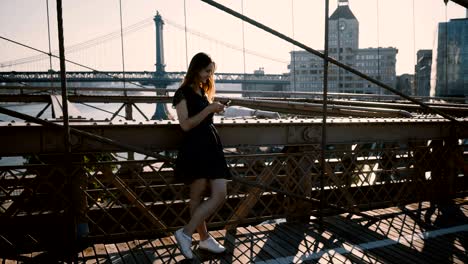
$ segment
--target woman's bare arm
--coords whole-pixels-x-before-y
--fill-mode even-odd
[[[179,120],[179,124],[184,131],[188,131],[193,128],[200,124],[210,113],[220,112],[224,110],[224,105],[217,102],[212,103],[206,107],[200,112],[192,117],[188,117],[188,113],[187,104],[185,99],[182,99],[176,106],[177,115]]]

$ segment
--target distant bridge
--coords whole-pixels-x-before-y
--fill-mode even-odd
[[[68,72],[67,70],[66,77],[68,82],[120,82],[124,81],[133,82],[138,82],[142,84],[150,84],[158,86],[165,86],[174,83],[180,82],[184,77],[186,72],[155,72],[147,71],[125,72],[125,76],[122,72],[112,71],[100,72],[96,71]],[[289,75],[285,74],[253,74],[231,73],[215,73],[215,78],[217,83],[248,84],[259,84],[286,85],[290,84]],[[60,82],[60,71],[50,71],[48,72],[0,72],[0,82],[9,83],[28,82]]]

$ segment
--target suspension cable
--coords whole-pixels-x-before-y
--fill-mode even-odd
[[[66,62],[70,63],[75,65],[92,71],[96,73],[100,73],[102,74],[121,81],[122,80],[120,77],[114,76],[105,72],[100,71],[88,66],[72,61],[68,59],[65,59]],[[2,39],[10,42],[23,47],[39,52],[48,55],[50,54],[44,51],[30,46],[10,39],[2,36],[0,36],[0,39]],[[127,82],[135,85],[141,88],[148,88],[136,82],[129,82],[131,81]],[[52,54],[49,55],[51,56],[60,59],[60,57],[56,55]]]
[[[123,30],[122,5],[121,0],[119,0],[120,14],[120,30],[121,48],[121,56],[122,64],[123,84],[123,88],[126,88],[125,73],[125,64],[124,53],[124,49]],[[125,90],[124,93],[125,97],[127,94],[127,93]]]
[[[243,61],[243,65],[244,81],[246,77],[245,75],[246,73],[246,64],[245,47],[245,36],[244,25],[244,21],[242,20],[242,43]],[[244,13],[244,0],[242,0],[241,3],[241,10],[242,16]]]
[[[53,68],[52,63],[51,48],[51,44],[50,27],[49,8],[49,2],[50,1],[46,0],[47,21],[48,37],[49,58],[49,62],[50,78],[50,84],[52,88],[53,86],[53,79],[52,70]],[[55,89],[53,89],[52,91],[53,95],[55,93]]]
[[[98,44],[113,40],[120,37],[120,30],[118,30],[89,40],[76,44],[66,47],[67,54],[69,54],[89,48],[94,46]],[[128,35],[150,26],[154,25],[152,18],[147,18],[132,25],[124,28],[124,33]],[[24,64],[37,61],[43,60],[43,54],[39,54],[41,55],[36,55],[22,58],[10,61],[0,62],[0,68],[3,67],[2,64],[8,64],[15,65]],[[54,53],[58,53],[58,50],[55,50]]]
[[[416,65],[417,61],[416,56],[416,37],[415,14],[415,0],[413,0],[412,3],[413,21],[412,19],[413,25],[413,65]],[[415,94],[416,96],[416,91]]]
[[[377,76],[379,81],[381,80],[380,73],[380,25],[379,6],[379,0],[377,0],[376,3],[377,3],[376,8],[377,6],[377,65]],[[379,87],[379,94],[382,95],[383,91],[381,87]]]
[[[89,40],[67,47],[66,48],[68,54],[95,46],[97,44],[112,40],[120,37],[120,30]],[[187,32],[196,36],[201,37],[208,40],[213,41],[226,47],[242,52],[242,47],[235,46],[230,43],[213,38],[207,35],[187,27],[186,30]],[[153,18],[148,18],[127,27],[123,30],[126,35],[128,35],[150,26],[154,25]],[[45,59],[42,54],[9,61],[0,62],[0,68],[5,67],[2,65],[17,65],[24,64]],[[263,54],[259,52],[247,49],[245,49],[246,54],[249,54],[272,61],[287,64],[288,62],[284,60],[277,58],[272,57],[266,54]],[[165,21],[168,26],[172,26],[180,30],[185,31],[185,27],[174,22],[166,18]],[[46,53],[44,54],[48,56],[50,54]],[[52,52],[58,52],[57,50]]]
[[[185,53],[186,69],[188,69],[188,48],[187,31],[187,25],[186,16],[187,18],[186,9],[186,0],[184,0],[184,24],[185,42]]]
[[[216,43],[232,49],[235,50],[242,52],[242,47],[237,46],[222,40],[217,39],[213,38],[208,35],[190,28],[188,27],[187,29],[187,33],[189,33],[201,38],[204,38],[205,40],[209,40]],[[268,55],[257,52],[252,50],[246,49],[246,53],[248,54],[255,55],[255,56],[285,64],[289,63],[288,62],[284,60],[276,58],[274,58]],[[165,21],[166,22],[168,26],[172,26],[181,30],[184,30],[184,26],[178,24],[171,20],[166,18]]]
[[[448,20],[447,9],[447,5],[448,1],[445,1],[445,61],[444,59],[445,65],[445,87],[444,91],[447,95],[448,93]]]
[[[293,67],[292,72],[293,72],[292,76],[292,80],[293,86],[291,87],[294,93],[296,90],[296,61],[295,46],[296,45],[292,44],[292,57]],[[294,0],[291,0],[291,11],[292,29],[292,39],[295,39],[294,18]]]

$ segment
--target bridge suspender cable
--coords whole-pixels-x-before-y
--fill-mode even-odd
[[[125,73],[125,68],[124,49],[124,45],[123,34],[123,30],[122,7],[121,0],[119,0],[120,19],[120,30],[121,48],[121,56],[122,64],[123,84],[123,88],[126,88]],[[128,92],[124,91],[125,96],[128,94],[126,93]]]
[[[412,1],[412,5],[413,21],[412,19],[413,25],[413,65],[416,65],[417,61],[416,60],[416,40],[415,36],[416,34],[415,29],[416,31],[415,20],[415,0]],[[416,91],[416,87],[413,86],[414,94],[414,95],[418,95]],[[414,79],[413,83],[416,84],[416,82]]]
[[[294,93],[296,90],[296,61],[295,50],[295,46],[293,43],[292,46],[292,86],[291,88]],[[291,0],[291,16],[292,34],[292,38],[295,39],[295,33],[294,22],[295,18],[294,13],[294,0]]]
[[[244,21],[242,19],[242,43],[243,61],[243,73],[244,73],[243,78],[245,81],[246,75],[246,65],[245,48],[245,38],[244,25]],[[244,13],[244,0],[242,0],[241,3],[241,11],[243,15]]]
[[[431,111],[457,124],[463,124],[451,116],[442,112],[442,111],[429,107],[428,105],[413,98],[387,85],[379,80],[374,79],[359,71],[345,64],[330,57],[326,56],[322,53],[316,50],[311,48],[306,45],[283,34],[250,18],[243,15],[227,7],[212,0],[200,0],[206,3],[221,10],[247,22],[288,42],[293,44],[298,47],[302,48],[307,51],[321,58],[328,60],[328,62],[333,64],[346,70],[360,77],[386,89],[387,90],[399,96],[417,104],[426,110]]]
[[[449,57],[448,50],[448,22],[447,9],[447,5],[448,1],[445,1],[445,44],[444,42],[445,48],[444,46],[445,52],[445,58],[444,63],[445,69],[444,73],[445,77],[444,83],[445,83],[444,91],[448,91],[448,55]],[[435,86],[434,89],[435,91]]]
[[[184,25],[185,43],[185,54],[186,68],[188,72],[188,50],[187,33],[187,29],[186,12],[186,0],[184,0]]]
[[[380,82],[381,78],[380,69],[380,27],[379,4],[379,0],[376,1],[376,5],[377,11],[376,9],[377,19],[377,65],[377,78]],[[379,93],[380,95],[384,93],[383,92],[381,87],[379,87]]]
[[[53,67],[52,65],[51,46],[50,27],[49,8],[48,0],[46,0],[47,21],[48,37],[49,58],[49,62],[50,78],[51,81],[50,82],[51,88],[53,85],[53,78],[52,71]],[[53,88],[52,93],[55,94],[55,89],[54,90]]]

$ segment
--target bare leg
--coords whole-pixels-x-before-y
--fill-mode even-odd
[[[190,209],[191,215],[193,215],[196,209],[199,206],[203,199],[203,194],[207,186],[208,181],[205,179],[198,179],[191,184],[190,189]],[[208,234],[205,221],[202,222],[202,223],[197,226],[196,230],[199,234],[200,238],[200,240],[204,240],[208,238]]]
[[[210,216],[217,208],[220,205],[225,201],[226,193],[226,179],[215,179],[210,181],[211,191],[211,195],[209,199],[202,202],[194,211],[192,217],[190,221],[184,228],[184,232],[188,235],[192,235],[198,226],[204,222],[206,218]]]

